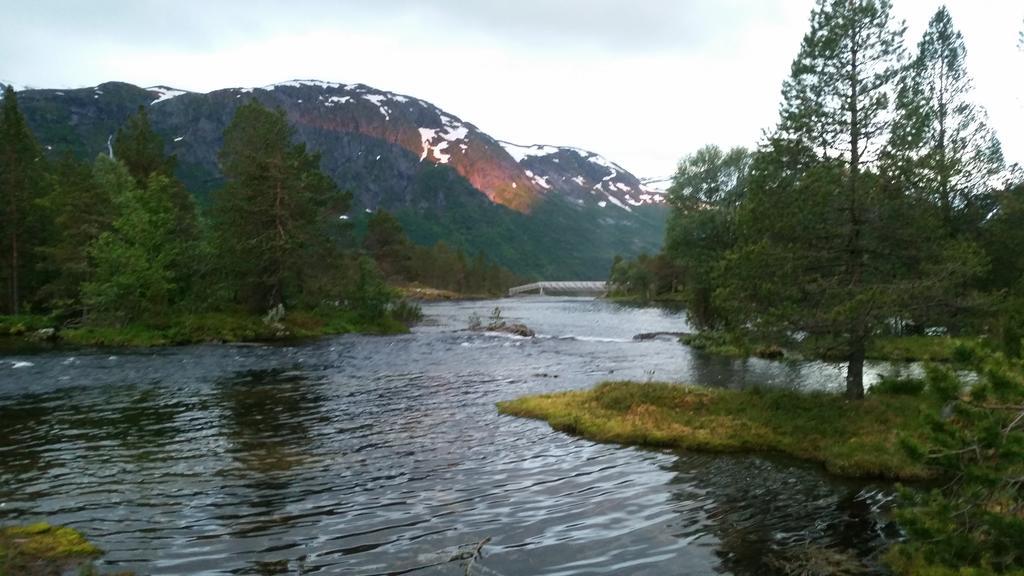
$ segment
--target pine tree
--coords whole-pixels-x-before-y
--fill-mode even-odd
[[[65,314],[81,308],[81,285],[92,277],[92,266],[88,248],[102,233],[109,230],[115,213],[109,187],[98,185],[93,167],[68,155],[56,162],[52,171],[50,190],[43,203],[54,228],[51,238],[41,250],[43,257],[42,264],[50,275],[50,280],[42,290],[42,296],[48,308]]]
[[[137,110],[116,133],[113,143],[114,156],[123,162],[139,186],[144,186],[152,174],[159,174],[168,178],[173,178],[176,165],[176,158],[165,155],[165,143],[151,127],[146,108],[141,105]]]
[[[240,302],[253,312],[261,312],[281,304],[292,305],[303,295],[306,277],[317,268],[331,265],[316,259],[331,251],[324,247],[331,239],[326,227],[338,222],[337,217],[348,211],[350,196],[337,190],[333,182],[319,170],[320,156],[306,152],[305,146],[292,143],[292,131],[282,111],[271,111],[254,100],[240,106],[225,133],[219,160],[227,183],[214,197],[213,224],[215,239],[226,284]]]
[[[936,213],[929,205],[880,177],[877,169],[892,129],[892,100],[903,64],[903,25],[893,21],[888,0],[819,0],[789,78],[784,85],[780,125],[754,160],[749,185],[737,221],[739,242],[721,270],[716,301],[729,311],[737,327],[753,326],[778,335],[809,334],[828,355],[845,358],[847,365],[846,393],[851,399],[864,396],[863,371],[868,339],[904,315],[915,316],[952,304],[983,267],[979,249],[968,243],[943,243],[937,233]]]
[[[400,222],[391,214],[382,210],[378,210],[370,218],[367,225],[367,231],[362,245],[373,257],[385,278],[391,278],[407,280],[411,277],[411,259],[412,255],[411,244]]]
[[[15,91],[9,86],[5,89],[0,117],[0,200],[0,228],[3,236],[0,240],[0,277],[4,282],[4,297],[0,303],[0,310],[16,315],[20,312],[22,303],[31,296],[39,283],[41,277],[36,271],[36,251],[45,234],[44,223],[37,203],[45,191],[45,159],[18,107]]]
[[[83,295],[85,302],[100,320],[122,324],[131,322],[160,320],[165,318],[174,303],[185,274],[175,268],[182,260],[182,253],[190,250],[177,234],[174,211],[166,189],[173,184],[164,176],[154,173],[145,186],[139,186],[123,163],[100,157],[95,168],[97,185],[108,192],[113,200],[116,215],[111,230],[103,233],[90,245],[89,250],[95,269],[92,279],[83,285]]]
[[[165,144],[162,138],[153,130],[145,107],[140,106],[135,114],[131,116],[117,132],[114,141],[114,153],[116,158],[124,163],[140,188],[146,186],[153,175],[163,176],[170,185],[163,189],[172,205],[174,213],[174,219],[178,234],[182,240],[189,242],[198,241],[200,232],[195,198],[175,176],[176,158],[165,154]]]
[[[933,16],[918,46],[918,53],[902,79],[896,102],[897,114],[889,151],[889,168],[917,193],[928,196],[941,208],[945,224],[952,232],[963,231],[977,224],[962,221],[978,203],[977,199],[991,190],[997,178],[1005,169],[1000,143],[987,124],[985,111],[971,100],[973,85],[966,69],[966,49],[961,33],[955,29],[949,11],[943,5]],[[977,222],[986,216],[973,209]]]

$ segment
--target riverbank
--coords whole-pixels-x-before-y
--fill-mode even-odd
[[[917,439],[925,437],[925,414],[940,409],[917,397],[874,395],[856,403],[834,394],[752,389],[743,391],[697,388],[664,383],[607,382],[589,390],[530,396],[498,404],[499,413],[547,421],[554,429],[602,442],[714,452],[776,452],[824,465],[828,471],[837,475],[902,480],[928,479],[933,473],[911,458],[903,448],[903,438]]]
[[[154,347],[216,342],[221,343],[286,341],[349,333],[384,335],[405,333],[409,331],[406,321],[415,320],[416,310],[407,310],[398,315],[390,314],[369,320],[349,311],[338,309],[288,311],[282,318],[270,320],[242,313],[206,313],[182,315],[158,322],[120,326],[98,325],[64,328],[53,318],[38,316],[0,317],[0,349],[48,345],[56,343],[74,347],[94,346],[109,347]]]

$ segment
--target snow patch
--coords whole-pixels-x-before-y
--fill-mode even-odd
[[[582,176],[578,175],[571,180],[579,185],[583,187],[586,183],[586,179]]]
[[[603,208],[607,206],[607,202],[605,201],[599,201],[598,204],[599,207]]]
[[[607,199],[612,203],[628,212],[632,212],[632,209],[613,196],[611,195],[607,195]]]
[[[340,97],[336,96],[332,96],[327,98],[323,105],[328,107],[332,107],[337,104],[344,104],[351,101],[351,97],[347,96]]]
[[[163,86],[156,86],[145,89],[151,93],[155,93],[158,95],[157,99],[153,100],[150,105],[154,105],[161,102],[169,100],[178,96],[186,94],[188,91],[179,90]]]
[[[174,140],[172,141],[177,142],[182,141],[184,138],[184,136],[179,136],[181,137],[174,138]]]
[[[327,82],[316,80],[293,80],[269,85],[263,88],[267,90],[273,90],[280,87],[292,87],[313,86],[326,89],[329,88],[337,89],[342,87],[342,85],[338,83]]]
[[[440,116],[443,128],[439,129],[431,128],[419,128],[423,149],[420,160],[421,162],[427,159],[432,152],[434,158],[440,163],[446,164],[450,161],[451,155],[445,151],[450,144],[465,139],[468,135],[469,129],[459,121],[449,116],[443,114]],[[465,152],[469,147],[463,143],[459,147]],[[440,142],[435,143],[440,138]]]
[[[534,157],[547,156],[561,151],[558,147],[542,145],[522,146],[507,142],[499,141],[499,143],[517,162],[521,162],[529,157]]]
[[[385,117],[385,121],[390,120],[390,111],[383,103],[388,100],[387,96],[379,94],[365,94],[360,97],[371,102],[378,106],[379,110]]]
[[[549,177],[542,177],[538,175],[535,175],[528,171],[528,174],[537,185],[544,189],[549,190],[551,189],[551,185],[547,181]]]
[[[15,369],[30,367],[34,366],[34,363],[26,361],[20,361],[14,360],[16,361],[10,361],[11,367]]]

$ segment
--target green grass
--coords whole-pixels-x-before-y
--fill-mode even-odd
[[[680,343],[695,349],[717,356],[732,358],[758,357],[772,359],[781,359],[787,355],[784,349],[780,346],[764,342],[751,342],[739,335],[725,332],[708,331],[685,335],[680,338]]]
[[[4,316],[0,315],[0,337],[13,336],[22,336],[41,329],[52,327],[54,323],[52,319],[46,316],[38,315],[30,315]]]
[[[903,361],[949,362],[953,360],[958,349],[963,346],[978,342],[979,338],[965,337],[935,336],[890,336],[873,338],[869,343],[867,349],[867,358],[874,360]]]
[[[38,574],[61,574],[68,568],[84,564],[101,555],[103,551],[86,540],[82,534],[70,527],[55,527],[45,523],[40,523],[27,526],[0,528],[0,576],[12,576]]]
[[[930,478],[933,472],[912,459],[901,446],[902,438],[921,439],[927,434],[924,413],[940,409],[922,398],[877,394],[856,402],[833,394],[759,390],[737,391],[708,389],[661,383],[608,382],[590,390],[526,397],[497,404],[500,413],[548,421],[553,428],[602,442],[714,452],[775,452],[823,464],[829,472],[842,476],[914,480]]]

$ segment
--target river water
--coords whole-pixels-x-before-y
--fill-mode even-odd
[[[465,563],[444,563],[464,546],[490,538],[473,573],[513,575],[666,574],[766,574],[773,550],[808,543],[873,559],[897,533],[886,517],[891,486],[831,478],[814,466],[769,457],[700,455],[596,444],[553,431],[544,423],[497,415],[494,403],[521,395],[588,387],[607,379],[657,379],[734,388],[756,385],[825,388],[842,385],[842,371],[830,365],[714,359],[665,339],[635,342],[635,333],[688,330],[683,314],[587,299],[533,297],[513,300],[428,304],[425,322],[408,335],[389,337],[345,336],[286,346],[209,345],[142,351],[57,351],[0,358],[0,525],[41,521],[75,526],[108,552],[100,567],[149,574],[465,574]],[[496,305],[508,319],[525,322],[540,335],[533,339],[464,331],[471,313],[486,318]],[[869,367],[869,380],[883,367]]]

